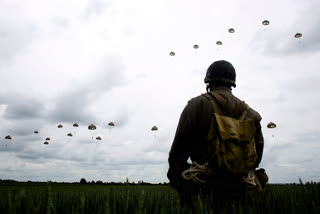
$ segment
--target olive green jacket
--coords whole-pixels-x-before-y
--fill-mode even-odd
[[[173,187],[177,186],[181,177],[181,172],[190,167],[187,161],[190,156],[191,161],[195,161],[200,164],[207,162],[210,155],[207,151],[206,141],[212,118],[213,120],[212,114],[214,110],[209,100],[205,96],[201,95],[190,100],[182,112],[171,149],[169,153],[169,169],[167,175]],[[242,101],[233,95],[231,90],[227,87],[218,87],[212,91],[218,100],[218,105],[225,115],[235,118],[240,118],[244,108]],[[251,118],[254,122],[256,130],[255,137],[257,156],[256,168],[258,166],[262,158],[264,142],[260,124],[261,116],[254,110],[250,108],[247,114],[246,118]]]

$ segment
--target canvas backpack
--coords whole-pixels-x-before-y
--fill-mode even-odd
[[[212,104],[214,111],[211,122],[207,138],[208,153],[210,154],[209,167],[214,170],[225,171],[235,176],[244,176],[248,175],[249,171],[254,169],[257,157],[255,139],[254,140],[255,132],[255,128],[253,120],[246,117],[249,107],[244,101],[243,103],[244,110],[240,118],[233,118],[224,114],[218,101],[213,92],[204,94]]]

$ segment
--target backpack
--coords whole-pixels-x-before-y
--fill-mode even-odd
[[[249,107],[244,101],[243,104],[244,110],[240,118],[232,118],[223,114],[218,101],[213,92],[204,94],[212,104],[214,111],[211,122],[207,138],[208,151],[210,155],[209,164],[209,168],[213,169],[213,172],[218,171],[226,172],[235,176],[247,176],[250,170],[254,170],[257,157],[255,139],[255,128],[253,120],[246,117]]]

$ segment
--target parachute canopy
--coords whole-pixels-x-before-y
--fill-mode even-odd
[[[153,131],[157,131],[158,129],[158,127],[157,126],[153,126],[151,130]]]
[[[103,139],[99,136],[95,138],[97,139],[95,140],[101,140]]]
[[[47,136],[46,140],[50,140],[49,136],[48,138]]]
[[[234,33],[236,31],[232,28],[231,28],[229,29],[228,30],[229,33]]]
[[[7,139],[11,140],[13,138],[9,135],[4,138]]]
[[[93,124],[92,124],[88,126],[88,129],[91,130],[95,130],[96,128],[97,127]]]
[[[79,127],[79,126],[76,122],[75,124],[74,122],[73,127]]]
[[[56,127],[60,128],[63,128],[63,125],[60,124]]]
[[[198,49],[199,47],[200,46],[196,44],[192,47],[195,49]]]
[[[66,135],[72,137],[73,136],[72,133],[69,133]]]
[[[269,122],[267,125],[268,128],[275,128],[276,126],[276,124],[272,122]]]
[[[109,122],[108,125],[110,126],[114,126],[116,125],[112,122]]]
[[[34,131],[35,135],[36,134],[40,133],[38,131]]]
[[[46,145],[50,144],[46,141],[43,143]]]
[[[299,38],[302,37],[302,34],[300,33],[296,33],[295,36],[295,38]]]
[[[218,45],[222,45],[222,42],[221,41],[217,41],[216,44]]]
[[[267,20],[265,20],[261,23],[264,25],[269,25],[271,23]]]
[[[171,56],[175,56],[175,52],[170,52],[169,56],[170,55]]]

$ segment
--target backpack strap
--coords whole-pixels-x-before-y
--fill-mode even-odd
[[[213,93],[208,92],[208,93],[203,94],[211,103],[216,114],[217,112],[218,114],[223,115],[221,108],[219,107],[219,103],[217,99]],[[248,112],[250,107],[243,101],[242,102],[245,108],[242,114],[239,119],[240,120],[244,120]]]
[[[242,114],[240,118],[238,119],[240,120],[244,120],[248,112],[249,108],[249,106],[243,101],[244,106],[245,104],[245,109]]]
[[[212,105],[215,113],[217,113],[221,115],[222,115],[222,111],[221,110],[219,106],[218,108],[218,102],[216,98],[212,93],[208,92],[208,93],[203,94],[210,102]]]

